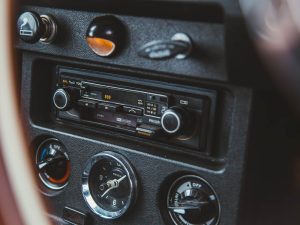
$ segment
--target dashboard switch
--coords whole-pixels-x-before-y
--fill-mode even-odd
[[[125,39],[126,38],[125,33],[125,28],[121,21],[116,18],[117,17],[111,16],[101,16],[103,17],[98,17],[92,21],[87,31],[86,40],[90,48],[98,55],[102,57],[107,57],[112,55],[122,46]]]
[[[144,58],[160,60],[163,59],[175,58],[178,59],[184,59],[188,57],[191,53],[193,48],[193,46],[191,38],[187,35],[183,33],[177,33],[170,39],[172,40],[154,40],[146,44],[139,49],[138,54]]]
[[[63,111],[69,109],[70,101],[70,96],[68,92],[63,89],[59,89],[57,90],[56,90],[53,96],[53,102],[56,108]]]
[[[144,115],[143,114],[143,110],[142,109],[134,108],[126,106],[123,106],[123,111],[129,114],[140,116]]]
[[[98,109],[102,111],[116,112],[120,111],[121,106],[112,104],[104,103],[98,103]]]
[[[160,127],[149,125],[144,124],[136,128],[137,134],[141,136],[148,137],[153,137],[155,135],[161,130]]]
[[[166,133],[176,135],[180,135],[184,134],[188,132],[189,133],[187,130],[193,131],[193,127],[191,123],[191,116],[188,111],[180,107],[173,107],[165,111],[161,119],[161,124],[163,129]]]
[[[91,223],[88,223],[88,215],[79,211],[69,207],[65,207],[63,210],[63,219],[67,222],[71,224],[82,225],[87,225]]]
[[[59,88],[54,92],[52,100],[53,100],[53,103],[56,108],[57,109],[61,111],[67,111],[71,109],[72,109],[73,106],[75,101],[78,99],[79,94],[79,90],[75,88]]]
[[[49,43],[53,41],[56,36],[57,32],[57,25],[53,17],[49,15],[40,15],[34,12],[25,12],[19,16],[17,23],[17,29],[19,37],[25,42],[33,44],[39,41],[46,43]]]
[[[96,109],[97,105],[98,104],[94,101],[87,100],[81,99],[79,100],[78,101],[78,105],[84,108],[95,109]]]

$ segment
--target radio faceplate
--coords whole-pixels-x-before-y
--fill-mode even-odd
[[[176,91],[174,91],[175,84],[153,81],[145,82],[145,80],[134,80],[130,77],[130,83],[124,76],[63,67],[59,66],[57,70],[58,77],[53,95],[54,111],[57,121],[69,122],[83,125],[82,129],[87,126],[101,130],[108,129],[138,137],[144,138],[174,146],[184,147],[188,149],[204,153],[209,153],[214,123],[217,91],[181,85],[176,85]]]

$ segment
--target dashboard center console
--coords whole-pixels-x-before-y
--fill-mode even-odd
[[[230,83],[226,57],[227,34],[221,6],[215,4],[185,3],[182,9],[180,3],[173,3],[174,8],[163,2],[157,11],[154,3],[148,3],[149,9],[139,4],[135,5],[142,11],[119,9],[105,2],[88,7],[94,1],[86,1],[86,7],[77,8],[78,0],[70,9],[69,4],[58,1],[31,1],[21,6],[17,26],[18,39],[16,45],[21,65],[21,102],[32,145],[33,163],[36,167],[40,191],[51,207],[48,213],[56,224],[104,225],[138,225],[142,224],[165,225],[237,225],[238,218],[251,109],[252,89]]]

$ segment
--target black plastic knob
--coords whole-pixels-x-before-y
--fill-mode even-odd
[[[23,12],[19,17],[17,23],[17,31],[20,38],[22,40],[25,42],[33,44],[39,41],[46,43],[49,43],[53,41],[57,33],[57,25],[53,17],[52,17],[48,15],[40,15],[34,12]]]
[[[65,111],[71,108],[71,97],[69,91],[61,88],[56,90],[53,96],[53,103],[56,108],[61,111]]]
[[[163,129],[166,133],[176,135],[180,135],[186,132],[188,127],[190,118],[189,117],[189,113],[185,110],[181,108],[177,107],[173,107],[165,111],[161,119],[161,124]]]
[[[35,43],[39,41],[45,31],[45,26],[44,26],[41,18],[37,13],[33,12],[26,12],[22,14],[21,14],[17,22],[17,26],[19,37],[24,41],[28,43]]]

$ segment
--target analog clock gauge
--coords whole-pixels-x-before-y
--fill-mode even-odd
[[[120,217],[127,212],[134,203],[137,196],[137,181],[135,173],[132,167],[125,157],[117,153],[105,151],[94,156],[88,161],[82,177],[82,192],[86,202],[92,211],[99,216],[106,219],[115,219]]]

